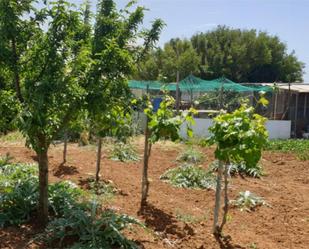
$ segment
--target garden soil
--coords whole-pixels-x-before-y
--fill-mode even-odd
[[[177,166],[176,157],[186,146],[169,143],[160,143],[153,146],[149,169],[150,185],[148,204],[144,215],[138,215],[140,203],[142,161],[131,163],[116,162],[108,159],[108,147],[105,147],[102,160],[102,170],[101,177],[105,180],[111,181],[119,190],[113,200],[108,201],[106,205],[120,213],[126,213],[136,217],[144,222],[149,229],[145,230],[138,228],[126,231],[126,235],[137,243],[142,248],[150,249],[171,248],[181,248],[210,249],[214,248],[273,249],[309,249],[309,161],[299,161],[294,155],[287,153],[264,152],[261,162],[266,174],[260,179],[237,176],[231,179],[229,191],[230,199],[235,199],[240,191],[248,190],[264,198],[269,206],[262,206],[251,212],[244,211],[234,208],[230,210],[228,222],[224,229],[224,237],[218,241],[211,234],[213,220],[214,198],[215,194],[213,190],[197,190],[176,188],[160,180],[160,176],[167,170]],[[88,178],[94,176],[96,155],[94,146],[79,147],[75,144],[70,144],[68,148],[68,163],[62,165],[62,144],[51,147],[49,152],[50,168],[49,173],[51,181],[70,180],[78,184]],[[45,245],[32,242],[39,230],[35,219],[19,228],[11,227],[0,229],[0,249],[49,248]],[[17,162],[36,162],[35,153],[26,148],[21,144],[1,143],[0,148],[0,156],[10,153]],[[202,166],[206,168],[214,159],[212,148],[202,149],[206,158]],[[134,142],[142,156],[143,147],[142,138]]]

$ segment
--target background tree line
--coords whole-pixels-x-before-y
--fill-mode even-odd
[[[140,64],[134,76],[135,79],[152,80],[164,77],[170,82],[176,81],[177,70],[181,79],[192,73],[204,79],[212,79],[224,76],[236,82],[290,82],[303,81],[303,73],[304,63],[298,60],[294,52],[288,53],[286,44],[280,41],[279,37],[270,35],[265,32],[259,32],[255,30],[246,30],[234,29],[224,26],[219,26],[215,29],[208,32],[193,35],[190,40],[186,39],[172,39],[161,48],[154,49]]]

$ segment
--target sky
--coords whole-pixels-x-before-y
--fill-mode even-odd
[[[309,0],[138,0],[139,5],[143,5],[149,9],[146,13],[144,25],[147,26],[150,22],[156,18],[161,18],[167,25],[163,31],[158,45],[162,45],[170,39],[176,37],[185,38],[189,38],[194,34],[198,32],[205,32],[213,29],[218,25],[225,25],[233,28],[250,29],[254,29],[267,32],[272,35],[276,35],[287,45],[289,53],[294,50],[298,59],[307,65],[305,68],[304,82],[309,83]],[[117,6],[121,8],[125,6],[128,0],[115,0]],[[78,4],[82,0],[70,1]]]

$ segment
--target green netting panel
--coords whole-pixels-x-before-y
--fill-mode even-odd
[[[263,91],[267,92],[272,91],[272,88],[267,86],[245,86],[234,82],[230,80],[225,78],[221,78],[209,81],[201,79],[192,75],[191,75],[179,82],[179,88],[181,92],[189,91],[196,92],[208,92],[217,91],[221,89],[239,92],[248,92]],[[164,88],[170,91],[176,91],[176,83],[165,83],[158,81],[144,81],[130,80],[129,83],[129,87],[135,89],[145,89],[146,91],[148,85],[150,90],[159,90]]]
[[[233,91],[238,92],[247,92],[262,91],[269,92],[267,91],[272,91],[272,88],[263,86],[255,86],[251,87],[242,85],[225,78],[221,78],[213,80],[210,81],[201,79],[192,75],[190,75],[179,83],[180,89],[180,90],[195,91],[206,92],[217,91],[221,89]]]

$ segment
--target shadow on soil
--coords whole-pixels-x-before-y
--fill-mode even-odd
[[[194,234],[194,230],[187,224],[181,227],[177,224],[178,221],[171,215],[166,213],[160,209],[149,203],[144,207],[142,216],[145,218],[145,222],[146,226],[152,227],[155,231],[164,233],[165,234],[170,234],[175,235],[179,238],[183,238],[187,235],[192,235]]]
[[[220,245],[220,249],[245,249],[247,248],[236,244],[234,244],[233,245],[232,240],[231,236],[225,236],[221,237],[216,237],[216,242],[217,240],[219,247]]]
[[[62,163],[63,164],[61,164],[55,169],[53,173],[55,175],[53,176],[59,177],[65,175],[71,175],[78,174],[79,172],[75,166],[72,166],[66,165]]]

